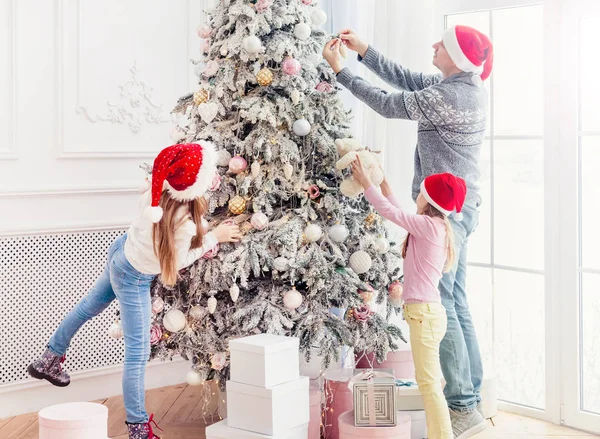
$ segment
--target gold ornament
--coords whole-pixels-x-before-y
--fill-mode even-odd
[[[267,68],[263,68],[256,74],[256,79],[259,85],[264,86],[270,86],[273,81],[273,75],[272,71]]]
[[[210,97],[209,92],[208,90],[204,89],[200,89],[194,93],[194,98],[193,96],[194,104],[196,105],[200,105],[208,101]]]
[[[169,337],[169,333],[166,332],[162,334],[162,338],[163,340],[167,340]]]
[[[374,224],[377,219],[377,215],[373,212],[371,212],[364,220],[366,225],[370,227]]]
[[[228,205],[229,207],[230,212],[235,215],[239,215],[243,213],[245,211],[246,207],[246,200],[242,197],[238,195],[237,195],[231,199],[230,200]]]

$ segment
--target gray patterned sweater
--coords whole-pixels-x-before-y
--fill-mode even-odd
[[[430,75],[412,72],[387,59],[370,46],[364,58],[358,57],[367,67],[390,85],[401,91],[390,93],[369,83],[346,68],[338,73],[337,80],[348,89],[359,99],[381,115],[387,118],[397,118],[418,121],[418,138],[414,158],[414,176],[412,188],[412,194],[415,201],[420,189],[420,184],[425,177],[435,173],[450,172],[465,179],[468,187],[466,204],[473,207],[481,203],[479,192],[479,157],[485,129],[487,108],[487,94],[484,88],[474,85],[471,79],[472,73],[460,73],[445,79],[440,75]]]

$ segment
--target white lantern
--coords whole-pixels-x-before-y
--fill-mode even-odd
[[[380,238],[375,239],[373,243],[373,245],[375,249],[378,254],[384,254],[388,252],[390,248],[390,244],[388,240],[387,239],[383,237],[378,237]]]
[[[301,294],[294,288],[285,293],[283,297],[283,302],[285,307],[290,310],[294,310],[298,308],[302,303],[303,298]]]
[[[289,269],[289,262],[287,258],[283,257],[278,257],[274,259],[273,264],[273,268],[277,271],[281,272],[285,271]]]
[[[309,38],[311,34],[311,29],[309,25],[305,23],[300,23],[295,26],[294,30],[294,34],[297,38],[301,40],[305,40]]]
[[[359,250],[350,256],[349,264],[351,269],[357,274],[363,274],[369,271],[372,265],[372,260],[369,254],[363,250]]]
[[[250,37],[246,37],[243,41],[243,47],[247,52],[251,54],[255,54],[259,52],[261,50],[262,44],[259,38],[255,36],[248,36]]]
[[[194,370],[189,370],[186,376],[186,381],[188,385],[193,386],[198,386],[203,384],[205,380],[204,374],[198,372]]]
[[[310,224],[305,228],[304,233],[305,237],[308,242],[314,242],[318,241],[321,237],[322,236],[322,232],[321,227],[315,224]]]
[[[239,297],[240,291],[239,287],[235,284],[233,284],[230,288],[229,290],[230,296],[232,300],[234,303],[237,302],[237,301]]]
[[[345,241],[348,237],[349,231],[346,226],[341,224],[337,224],[329,228],[328,233],[329,237],[336,243],[341,243]]]
[[[214,297],[210,297],[207,301],[207,307],[210,314],[214,314],[215,310],[216,312],[217,303],[217,299]]]
[[[225,151],[224,149],[217,152],[217,165],[223,167],[228,167],[229,163],[232,158],[231,154],[226,150]]]
[[[326,23],[327,19],[327,14],[321,9],[317,9],[312,13],[311,17],[311,21],[314,27],[319,27]]]
[[[196,306],[191,307],[188,313],[191,318],[195,320],[199,320],[203,318],[205,315],[205,309],[198,305],[194,305]]]
[[[186,325],[186,318],[183,312],[177,309],[170,309],[165,315],[163,319],[163,324],[165,328],[170,332],[175,333],[181,331]]]
[[[305,136],[309,134],[311,130],[311,126],[307,119],[302,118],[294,122],[293,127],[293,131],[296,135],[301,136]]]
[[[123,331],[122,326],[120,321],[115,321],[110,327],[108,332],[110,337],[116,339],[122,338],[123,336]]]
[[[264,230],[269,223],[269,220],[267,216],[263,213],[262,212],[258,212],[254,214],[253,215],[251,219],[251,224],[253,228],[257,230]]]

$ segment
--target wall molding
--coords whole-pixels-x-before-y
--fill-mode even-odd
[[[12,402],[0,405],[0,418],[4,418],[37,411],[50,405],[67,402],[87,401],[110,397],[121,394],[122,365],[107,367],[72,373],[72,382],[68,387],[58,388],[44,381],[31,379],[15,383],[0,385],[0,399]],[[148,363],[146,370],[146,389],[168,386],[184,383],[186,374],[190,367],[190,363],[177,356],[171,361],[164,361],[154,360]]]
[[[8,53],[8,61],[5,66],[7,70],[7,82],[6,80],[7,96],[6,103],[8,112],[7,127],[7,146],[0,145],[0,160],[13,160],[18,159],[18,154],[16,138],[16,131],[17,116],[15,92],[16,88],[16,40],[17,4],[16,0],[10,0],[7,2],[8,12],[8,17],[6,31],[6,45]]]
[[[123,184],[119,185],[87,186],[84,185],[72,186],[66,186],[50,188],[15,191],[0,192],[0,199],[11,198],[24,198],[52,197],[61,196],[85,195],[128,194],[139,194],[138,188],[128,184]]]

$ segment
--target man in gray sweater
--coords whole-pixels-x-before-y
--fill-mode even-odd
[[[477,226],[481,199],[479,192],[479,158],[486,125],[487,95],[481,84],[491,73],[493,58],[493,48],[488,38],[474,29],[464,26],[457,26],[447,30],[441,41],[433,45],[435,53],[433,63],[442,74],[430,75],[413,72],[389,60],[365,43],[351,30],[342,31],[339,38],[326,44],[323,55],[337,75],[337,80],[358,98],[384,117],[418,121],[418,138],[414,158],[413,200],[418,197],[421,183],[428,175],[449,172],[466,180],[468,190],[463,214],[450,217],[455,235],[455,250],[457,262],[451,271],[443,276],[439,286],[442,303],[447,311],[448,322],[446,334],[440,345],[440,360],[446,384],[444,391],[450,412],[454,437],[458,439],[469,438],[486,428],[486,422],[482,415],[480,389],[483,378],[482,360],[466,295],[467,241]],[[373,72],[399,91],[390,93],[371,84],[342,66],[339,51],[341,43],[358,53],[359,59]]]

